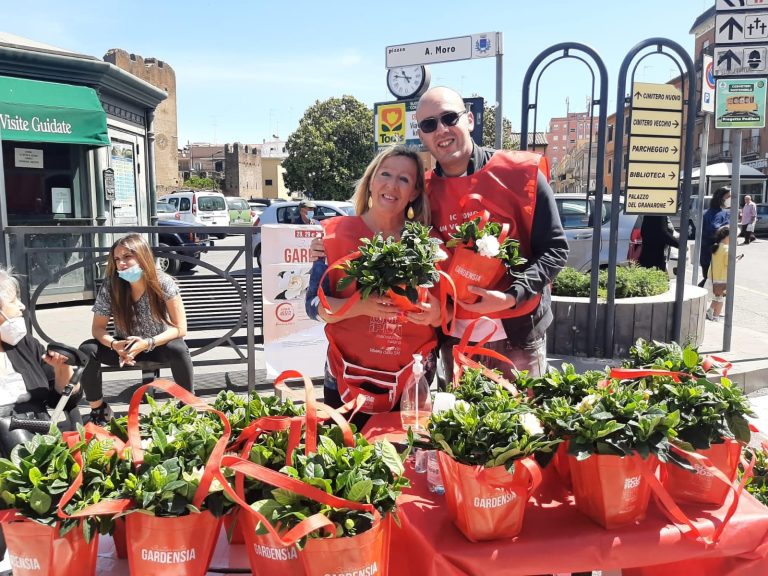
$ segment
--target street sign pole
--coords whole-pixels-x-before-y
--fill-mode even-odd
[[[0,132],[0,236],[0,264],[6,267],[10,267],[12,263],[9,261],[10,255],[9,241],[6,232],[8,226],[7,213],[7,201],[5,185],[5,180],[4,161],[2,149],[2,135]]]
[[[703,222],[703,214],[706,208],[704,204],[704,199],[707,194],[706,185],[706,173],[708,158],[708,150],[711,114],[707,113],[704,119],[703,140],[701,152],[698,191],[699,202],[698,209],[694,216],[695,220],[694,226],[696,232],[695,236],[694,253],[692,260],[693,273],[692,274],[692,284],[698,285],[699,264],[702,245],[702,240],[703,232],[702,228]],[[681,227],[688,224],[681,222]]]
[[[740,203],[740,174],[742,139],[742,129],[730,129],[733,149],[733,158],[731,188],[731,203],[729,220],[730,224],[728,265],[727,276],[725,323],[723,334],[723,351],[728,352],[731,348],[731,343],[733,320],[733,305],[735,297],[735,280],[737,247],[738,211]]]
[[[503,96],[502,92],[503,64],[503,58],[502,35],[499,31],[496,35],[497,41],[498,52],[496,56],[496,139],[495,148],[500,151],[503,147],[503,113],[502,104]]]

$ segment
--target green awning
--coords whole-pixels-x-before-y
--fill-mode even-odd
[[[0,137],[4,140],[31,142],[43,142],[105,146],[110,145],[107,131],[106,114],[94,89],[85,87],[7,77],[0,77]]]

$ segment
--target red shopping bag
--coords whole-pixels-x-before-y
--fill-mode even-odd
[[[651,488],[646,479],[643,468],[652,474],[659,463],[654,455],[645,460],[637,454],[622,457],[610,455],[594,454],[584,460],[578,461],[575,456],[569,455],[569,460],[573,490],[576,506],[581,512],[606,529],[616,528],[642,520],[645,516],[651,492]]]
[[[458,246],[454,252],[450,262],[448,274],[453,280],[456,290],[456,299],[466,303],[474,303],[481,297],[469,291],[469,285],[487,289],[493,288],[506,273],[506,266],[499,258],[483,256],[466,246]]]
[[[239,510],[236,509],[224,515],[222,519],[222,527],[230,545],[237,545],[244,544],[245,542],[242,523],[240,517]]]
[[[705,458],[726,477],[728,483],[717,477],[706,463],[696,461],[692,462],[696,472],[689,471],[672,463],[664,464],[665,474],[663,478],[663,485],[675,500],[681,502],[691,502],[718,505],[722,505],[736,477],[738,465],[741,455],[741,445],[734,440],[726,439],[723,443],[712,444],[710,448],[703,450],[697,450],[696,453]]]
[[[553,459],[553,464],[563,485],[570,491],[572,488],[572,483],[570,465],[568,450],[568,440],[566,439],[558,446]]]
[[[502,466],[487,468],[480,466],[469,466],[457,462],[444,452],[438,451],[438,459],[445,489],[446,502],[453,522],[466,538],[473,542],[513,537],[519,534],[522,528],[526,504],[531,494],[541,484],[541,471],[533,459],[527,458],[516,461],[512,475]]]
[[[62,537],[59,532],[59,526],[52,527],[18,517],[18,521],[3,521],[2,525],[11,567],[15,576],[95,576],[98,547],[98,534],[94,534],[90,542],[86,542],[79,525],[70,530]]]

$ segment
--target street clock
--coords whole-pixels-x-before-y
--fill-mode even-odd
[[[388,88],[393,95],[400,100],[404,100],[416,98],[420,96],[429,88],[430,78],[430,73],[428,67],[421,65],[414,65],[410,66],[406,66],[390,68],[387,73],[387,84]]]

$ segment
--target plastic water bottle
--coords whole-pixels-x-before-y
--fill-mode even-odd
[[[429,490],[433,493],[440,494],[444,494],[445,490],[438,462],[437,452],[433,450],[428,452],[427,457],[427,478]],[[452,408],[455,404],[456,399],[454,395],[450,393],[440,392],[436,395],[432,411],[436,414]]]
[[[435,450],[428,451],[427,464],[427,479],[430,492],[441,495],[445,493],[445,489],[443,483],[438,461],[437,454]]]
[[[418,354],[413,354],[413,366],[411,378],[407,381],[401,396],[400,407],[401,423],[404,430],[411,428],[416,432],[426,432],[428,423],[432,410],[432,404],[429,386],[424,374],[424,368],[422,362],[422,356]]]

